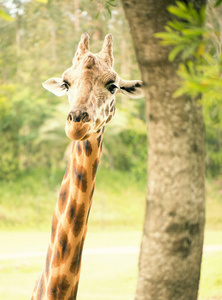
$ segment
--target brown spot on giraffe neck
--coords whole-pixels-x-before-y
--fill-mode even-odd
[[[67,209],[66,217],[72,229],[73,234],[76,238],[79,235],[83,227],[85,218],[85,204],[83,203],[79,205],[76,204],[75,199],[74,201],[70,201],[70,203]]]
[[[70,272],[74,274],[72,275],[77,275],[80,269],[81,263],[81,259],[83,246],[84,242],[84,237],[78,244],[76,247],[73,257],[70,267]]]
[[[69,181],[65,183],[64,182],[61,188],[60,194],[59,196],[58,205],[60,213],[63,213],[66,207],[66,205],[69,193],[69,186],[70,182]]]
[[[78,156],[80,156],[82,152],[82,147],[80,142],[77,142],[77,152]]]
[[[99,160],[100,159],[96,158],[93,164],[92,171],[92,179],[94,179],[96,175],[97,167],[98,169]]]
[[[88,141],[90,140],[85,140],[84,143],[84,147],[86,156],[90,157],[89,156],[92,154],[92,147],[90,142]]]
[[[64,300],[67,292],[70,286],[69,281],[68,283],[67,276],[65,275],[59,275],[56,277],[51,277],[48,287],[47,293],[48,297],[49,300]]]
[[[102,135],[100,135],[97,139],[98,148],[99,148],[102,142]]]
[[[90,201],[92,201],[93,196],[95,188],[95,185],[93,185],[92,190],[90,194]]]
[[[74,183],[77,187],[78,188],[84,193],[86,192],[87,188],[87,172],[85,168],[79,164],[77,162],[75,158],[74,163]]]
[[[65,263],[70,254],[71,248],[71,246],[69,242],[68,243],[68,238],[66,233],[63,229],[61,225],[58,231],[58,235],[55,248],[55,251],[53,255],[52,263],[52,267],[57,267]]]

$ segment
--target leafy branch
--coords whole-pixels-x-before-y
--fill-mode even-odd
[[[205,39],[209,37],[210,33],[209,29],[204,26],[205,20],[205,7],[202,7],[199,14],[197,12],[194,7],[192,3],[190,3],[187,5],[181,2],[177,1],[176,4],[178,6],[169,6],[168,9],[169,12],[176,17],[173,21],[169,21],[165,27],[165,32],[156,33],[154,36],[162,40],[159,42],[163,45],[169,45],[174,46],[169,55],[169,60],[173,61],[179,54],[183,61],[192,57],[202,56],[204,52],[205,43]]]
[[[169,54],[169,60],[174,61],[178,56],[182,61],[179,65],[178,74],[181,79],[180,86],[174,94],[175,98],[185,94],[195,97],[200,94],[202,94],[203,102],[206,106],[214,102],[222,106],[222,102],[221,98],[222,92],[222,66],[221,43],[221,29],[211,21],[211,17],[215,22],[215,6],[217,7],[222,1],[222,0],[218,1],[214,7],[211,4],[206,11],[206,7],[202,7],[198,14],[191,2],[187,5],[181,2],[177,1],[175,6],[170,6],[168,9],[170,13],[176,17],[173,21],[168,22],[165,28],[165,32],[161,32],[154,35],[160,40],[161,45],[173,46]]]

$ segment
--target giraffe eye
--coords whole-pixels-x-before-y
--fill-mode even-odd
[[[116,89],[117,89],[117,86],[115,84],[111,84],[107,86],[107,88],[111,94],[114,94]]]
[[[66,89],[67,93],[68,91],[70,86],[68,82],[64,81],[64,83],[62,85],[63,88]]]

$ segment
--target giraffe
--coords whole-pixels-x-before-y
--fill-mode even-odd
[[[115,94],[121,92],[132,98],[139,98],[143,96],[142,86],[142,82],[138,80],[127,81],[120,78],[113,68],[113,51],[112,47],[113,39],[111,34],[106,35],[102,49],[99,53],[94,54],[89,51],[89,36],[85,33],[81,37],[77,50],[74,57],[72,66],[63,73],[62,78],[52,78],[43,83],[43,87],[57,96],[62,96],[67,94],[70,107],[65,128],[66,134],[73,142],[70,158],[66,172],[63,179],[59,196],[52,219],[51,235],[44,267],[34,289],[31,300],[72,300],[76,299],[80,273],[82,251],[87,229],[87,224],[94,191],[96,173],[101,154],[104,129],[105,125],[111,120],[115,113]]]

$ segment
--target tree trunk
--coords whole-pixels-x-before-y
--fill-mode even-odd
[[[168,6],[176,2],[172,0],[143,0],[139,1],[131,0],[122,0],[125,13],[129,23],[144,84],[146,103],[146,113],[148,128],[149,152],[148,167],[148,187],[146,203],[146,211],[139,265],[139,275],[135,300],[192,300],[197,299],[202,253],[205,211],[204,204],[204,128],[202,111],[196,100],[185,96],[176,99],[172,96],[177,87],[178,78],[176,73],[179,62],[170,63],[167,58],[170,48],[162,47],[154,37],[154,33],[164,31],[164,26],[171,17],[167,11]],[[195,1],[199,6],[206,3],[202,1]]]

